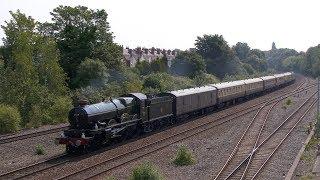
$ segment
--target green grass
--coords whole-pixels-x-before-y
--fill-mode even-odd
[[[293,100],[292,102],[291,98],[287,98],[286,101],[285,101],[283,106],[282,107],[283,109],[287,109],[289,107],[293,104]]]
[[[310,180],[314,179],[314,176],[312,174],[309,174],[302,176],[298,179],[303,180]]]
[[[286,106],[290,106],[293,102],[292,102],[291,98],[288,98],[285,103]]]
[[[316,148],[317,144],[319,143],[319,139],[317,139],[317,138],[313,136],[310,140],[306,146],[305,152],[306,151],[308,151],[312,148]]]
[[[44,145],[37,145],[35,149],[35,153],[38,155],[44,155],[45,154],[45,150],[43,146]]]
[[[130,180],[160,180],[164,179],[160,173],[159,174],[158,170],[149,163],[143,163],[145,164],[141,164],[134,169],[130,177]]]
[[[184,146],[180,146],[182,147],[179,147],[177,154],[173,162],[175,165],[180,166],[184,166],[191,165],[195,163],[195,160],[193,156],[191,151],[190,151]]]

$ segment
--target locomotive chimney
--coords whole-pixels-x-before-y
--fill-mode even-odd
[[[79,100],[78,104],[79,104],[80,107],[83,107],[87,105],[88,103],[88,101],[86,100]]]

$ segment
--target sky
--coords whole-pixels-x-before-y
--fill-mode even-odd
[[[24,13],[41,22],[50,21],[51,17],[50,12],[59,5],[66,5],[73,6],[82,5],[94,9],[105,9],[108,14],[108,21],[114,34],[116,42],[126,47],[134,48],[138,46],[148,48],[153,47],[169,49],[173,49],[177,48],[182,50],[194,47],[196,38],[205,34],[218,34],[223,36],[230,46],[234,45],[238,42],[246,42],[252,48],[257,48],[263,50],[270,50],[272,42],[276,43],[277,48],[291,48],[300,51],[305,51],[310,47],[320,44],[320,25],[319,21],[320,13],[319,8],[320,0],[133,0],[20,0],[1,0],[0,9],[0,24],[5,26],[5,21],[11,18],[9,11],[15,11],[19,9]],[[0,33],[1,40],[5,35],[1,28]]]

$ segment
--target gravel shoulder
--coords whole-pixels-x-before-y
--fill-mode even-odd
[[[209,179],[214,177],[218,172],[230,154],[254,113],[249,116],[246,116],[235,121],[224,124],[207,132],[195,137],[173,145],[148,157],[143,158],[138,161],[131,163],[105,175],[117,179],[127,179],[133,168],[142,163],[150,162],[168,179]],[[289,169],[302,144],[307,137],[306,129],[309,123],[314,121],[314,110],[312,110],[308,116],[304,119],[280,148],[266,167],[266,171],[262,171],[258,178],[259,179],[283,179],[284,176]],[[293,103],[288,108],[283,108],[284,104],[286,100],[284,100],[276,106],[275,110],[271,112],[266,128],[266,135],[271,132],[303,102],[312,93],[311,91],[305,92],[306,91],[300,93],[300,94],[290,98]],[[195,165],[183,167],[177,167],[171,163],[180,145],[187,146],[194,154],[197,160]]]
[[[218,171],[220,167],[218,166],[225,160],[222,158],[216,158],[225,154],[230,154],[231,150],[230,148],[237,140],[237,139],[250,118],[243,117],[216,128],[211,130],[210,133],[204,133],[203,135],[195,137],[187,141],[174,145],[169,152],[163,152],[171,148],[167,148],[162,151],[156,152],[161,154],[158,157],[159,163],[155,163],[163,174],[164,173],[166,177],[175,177],[174,179],[187,175],[193,178],[198,177],[208,177]],[[0,172],[1,174],[5,172],[53,157],[64,153],[64,147],[55,145],[54,140],[55,137],[59,136],[59,133],[56,133],[27,139],[1,145],[0,146],[0,154],[2,166],[0,168]],[[203,159],[205,164],[199,164],[189,167],[172,167],[171,160],[177,149],[182,144],[187,145],[190,149],[194,151],[195,155],[199,162]],[[287,88],[281,89],[275,92],[230,108],[225,110],[232,111],[248,105],[254,103],[273,97],[294,88]],[[118,148],[109,150],[85,159],[78,163],[76,162],[66,165],[66,167],[82,163],[83,167],[86,163],[91,163],[105,157],[116,153]],[[35,146],[42,143],[46,151],[46,155],[35,155]],[[195,120],[179,126],[181,128],[188,126],[189,123],[197,123],[201,122],[201,118],[200,120]],[[217,117],[224,112],[220,111],[206,117],[207,118]],[[32,129],[28,130],[25,130],[21,133],[27,133],[38,130],[40,129]],[[188,175],[191,167],[195,175]],[[128,175],[128,173],[121,172],[122,176],[120,177],[124,177],[124,174]],[[163,164],[167,164],[168,168],[162,167]],[[53,126],[45,126],[40,128],[49,128]],[[149,140],[156,137],[154,134]],[[126,171],[127,172],[131,171],[128,167]],[[142,160],[135,163],[144,162]],[[111,175],[116,174],[114,171]],[[152,162],[152,158],[148,161]],[[124,148],[129,146],[124,145]]]

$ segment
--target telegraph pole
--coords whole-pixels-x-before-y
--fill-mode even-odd
[[[320,124],[319,120],[320,120],[319,116],[320,106],[320,79],[318,76],[317,81],[317,107],[316,122],[316,135],[319,139],[320,135]]]
[[[319,102],[320,96],[320,90],[319,92],[320,88],[320,79],[318,76],[317,81],[317,91],[318,89],[317,94],[317,101],[318,99],[317,104],[317,118],[319,116],[320,104],[320,100]]]

